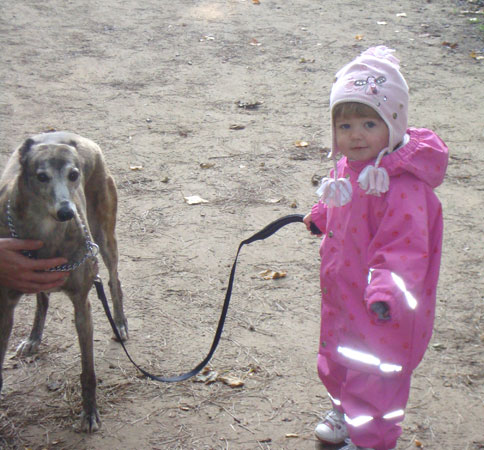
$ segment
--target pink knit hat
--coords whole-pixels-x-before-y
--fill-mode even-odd
[[[364,104],[374,109],[386,124],[389,130],[389,143],[379,154],[374,166],[368,166],[361,174],[359,179],[360,185],[368,194],[379,195],[388,190],[388,175],[384,168],[378,168],[382,157],[393,150],[397,145],[403,141],[407,127],[408,103],[408,85],[399,70],[399,60],[391,54],[395,51],[384,46],[377,46],[367,50],[354,60],[339,70],[332,88],[330,98],[331,113],[336,105],[348,102],[356,102]],[[337,178],[336,164],[335,157],[339,150],[336,145],[333,119],[331,119],[332,131],[332,148],[329,155],[335,162],[334,180],[324,179],[318,192],[329,206],[341,206],[351,200],[351,186]]]

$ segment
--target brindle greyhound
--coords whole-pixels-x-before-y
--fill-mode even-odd
[[[118,276],[118,252],[115,231],[117,204],[117,194],[114,181],[106,165],[99,146],[90,140],[69,132],[53,132],[36,135],[26,140],[12,155],[0,180],[0,237],[14,237],[41,240],[45,245],[32,256],[38,258],[65,257],[69,263],[54,270],[69,271],[69,276],[61,287],[55,290],[65,292],[73,303],[82,363],[81,379],[83,408],[81,415],[81,430],[90,432],[98,430],[101,424],[96,404],[96,384],[93,349],[93,324],[88,293],[98,272],[98,265],[94,250],[98,246],[109,273],[109,286],[113,302],[115,321],[123,341],[128,338],[127,323],[123,310],[121,285]],[[17,291],[0,286],[0,391],[2,386],[2,367],[13,324],[14,310],[22,294]],[[49,292],[37,293],[37,309],[30,337],[18,347],[17,354],[28,354],[36,351],[41,341],[49,300]]]

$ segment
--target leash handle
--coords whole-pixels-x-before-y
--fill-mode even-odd
[[[142,368],[132,359],[123,342],[112,317],[104,290],[102,282],[99,276],[94,280],[94,282],[98,297],[100,299],[108,319],[115,335],[121,344],[128,358],[135,367],[144,375],[152,380],[169,383],[184,381],[198,374],[208,363],[212,357],[219,343],[222,333],[230,302],[238,257],[242,247],[256,241],[265,239],[275,233],[281,228],[291,223],[299,222],[303,222],[304,215],[298,214],[292,214],[277,219],[247,239],[240,243],[232,267],[226,292],[221,314],[218,322],[217,329],[211,347],[205,358],[195,367],[191,370],[178,376],[166,377],[153,375]],[[311,222],[311,232],[319,236],[322,232],[317,228],[315,224]]]

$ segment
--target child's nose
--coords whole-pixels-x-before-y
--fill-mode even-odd
[[[356,127],[352,127],[350,135],[351,137],[351,139],[360,139],[362,136],[362,131],[360,128]]]

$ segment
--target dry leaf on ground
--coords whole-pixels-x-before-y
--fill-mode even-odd
[[[278,279],[286,277],[286,272],[280,271],[274,271],[270,269],[269,269],[259,272],[259,273],[262,277],[263,278],[267,280],[274,279]]]
[[[190,205],[195,205],[199,204],[208,203],[208,201],[200,197],[200,196],[195,195],[193,196],[184,197],[185,202]]]
[[[236,387],[241,387],[245,385],[244,381],[236,377],[228,375],[225,376],[220,376],[219,375],[218,380],[229,386],[233,388]]]
[[[206,384],[210,384],[215,382],[218,378],[218,372],[213,370],[209,367],[205,367],[199,374],[195,376],[194,381],[197,382],[201,382]]]

